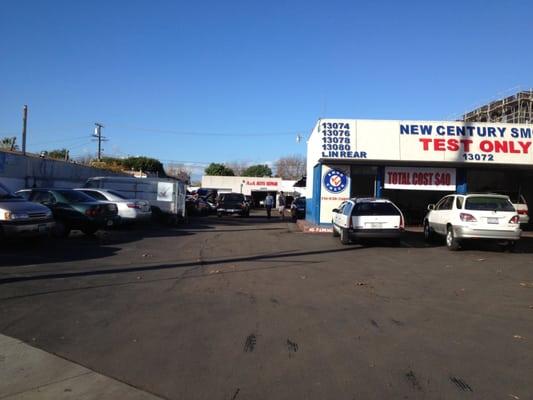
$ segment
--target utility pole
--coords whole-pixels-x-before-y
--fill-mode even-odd
[[[96,122],[95,125],[96,126],[94,136],[95,136],[97,141],[98,141],[98,148],[97,157],[98,161],[101,161],[101,155],[102,151],[101,146],[102,141],[106,141],[107,139],[101,135],[101,128],[105,127],[100,123]]]
[[[27,122],[28,106],[24,104],[23,111],[23,120],[22,139],[22,151],[23,155],[26,155],[26,144],[27,126]]]

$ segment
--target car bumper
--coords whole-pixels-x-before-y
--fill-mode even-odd
[[[238,213],[242,213],[246,210],[240,209],[217,209],[217,212],[220,213],[231,214]]]
[[[152,215],[151,211],[146,212],[142,212],[138,211],[140,212],[123,213],[119,213],[119,216],[123,222],[144,221],[148,220],[150,219]]]
[[[527,224],[529,223],[530,219],[529,215],[519,215],[519,220],[520,224]]]
[[[351,240],[358,239],[398,239],[401,237],[402,231],[398,229],[354,229],[349,231],[349,236]]]
[[[0,226],[2,231],[5,236],[29,236],[48,235],[54,227],[55,223],[56,222],[48,220],[49,221],[35,222],[30,222],[18,223],[14,222],[6,223],[2,223]]]
[[[454,234],[457,239],[483,239],[506,240],[519,240],[521,235],[522,230],[518,228],[511,230],[495,230],[464,227],[454,227]]]

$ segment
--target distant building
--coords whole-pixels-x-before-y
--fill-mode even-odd
[[[231,192],[242,193],[251,198],[253,206],[257,207],[261,205],[268,192],[273,194],[282,191],[291,198],[305,195],[305,187],[294,187],[296,180],[284,180],[279,177],[253,177],[231,176],[215,176],[203,175],[202,180],[201,189],[213,189],[220,193],[226,193]]]
[[[491,102],[463,115],[462,120],[466,122],[499,122],[504,123],[527,124],[533,123],[533,88],[528,91],[521,91],[511,96]]]

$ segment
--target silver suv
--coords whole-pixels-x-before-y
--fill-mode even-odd
[[[462,240],[477,239],[504,241],[509,249],[513,248],[516,241],[520,239],[521,233],[519,216],[508,196],[496,194],[454,194],[443,197],[436,205],[429,204],[428,212],[424,220],[424,235],[426,240],[430,240],[436,235],[445,236],[448,249],[453,250],[459,250]]]
[[[35,235],[46,235],[52,232],[54,225],[54,221],[51,211],[46,207],[42,205],[30,202],[11,193],[8,188],[0,183],[0,236]]]

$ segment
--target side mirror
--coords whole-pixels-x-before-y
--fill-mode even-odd
[[[338,213],[339,211],[339,209],[335,208],[331,211],[334,213]]]
[[[430,204],[427,206],[427,210],[430,211],[435,209],[435,205],[434,204]]]

